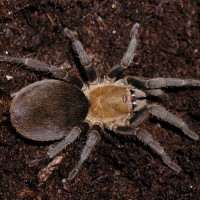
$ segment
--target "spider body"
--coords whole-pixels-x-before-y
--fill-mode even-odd
[[[82,151],[79,162],[76,166],[70,173],[68,179],[70,180],[74,178],[81,168],[84,162],[88,157],[95,146],[101,138],[101,134],[106,128],[121,135],[136,137],[158,154],[166,165],[178,173],[182,169],[173,162],[160,144],[153,139],[151,135],[146,130],[139,126],[142,122],[152,115],[180,129],[186,135],[192,139],[198,140],[199,136],[189,129],[188,125],[180,118],[169,112],[163,107],[157,104],[148,102],[146,97],[161,97],[164,93],[163,88],[170,87],[181,87],[185,86],[200,87],[200,81],[191,79],[184,80],[175,78],[158,78],[148,79],[129,76],[117,81],[117,75],[127,68],[134,58],[134,52],[137,46],[137,34],[139,25],[137,22],[133,27],[130,34],[130,41],[127,50],[119,64],[111,68],[110,72],[102,78],[97,78],[96,72],[89,57],[85,51],[81,43],[76,37],[73,32],[66,28],[64,30],[65,34],[71,39],[74,49],[78,55],[81,63],[85,70],[88,80],[86,84],[74,75],[70,75],[63,69],[40,62],[40,61],[28,58],[23,58],[4,56],[0,56],[0,61],[20,63],[33,70],[52,74],[56,80],[45,80],[37,82],[25,87],[17,93],[12,102],[10,111],[12,124],[20,134],[27,138],[38,141],[45,141],[62,140],[47,152],[47,157],[51,159],[60,153],[65,147],[73,142],[77,139],[81,132],[88,131],[88,137],[85,145]]]
[[[134,109],[137,110],[135,93],[140,97],[146,97],[145,93],[128,84],[125,80],[121,79],[116,82],[104,79],[102,82],[98,82],[87,87],[86,84],[82,90],[75,86],[66,82],[58,80],[47,80],[39,81],[29,85],[18,92],[12,101],[10,110],[12,123],[18,132],[28,139],[39,141],[50,141],[62,139],[74,126],[78,125],[84,121],[91,125],[98,124],[108,129],[113,130],[115,124],[122,126],[130,125],[129,121],[132,115]]]

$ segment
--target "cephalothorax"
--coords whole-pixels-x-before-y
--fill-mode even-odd
[[[40,62],[40,61],[28,58],[21,58],[4,56],[0,56],[0,61],[14,62],[24,64],[28,69],[32,69],[38,71],[51,73],[57,80],[42,80],[27,86],[17,93],[12,102],[10,110],[12,123],[16,130],[25,137],[37,141],[45,141],[62,140],[56,146],[47,152],[47,158],[53,158],[69,144],[75,141],[81,132],[88,130],[88,138],[81,154],[81,157],[77,165],[70,173],[68,178],[69,180],[75,177],[84,162],[88,157],[92,149],[101,138],[101,134],[106,128],[119,134],[127,136],[135,136],[152,149],[159,154],[165,164],[172,169],[178,172],[182,169],[173,162],[161,146],[154,140],[150,134],[139,125],[151,115],[152,115],[182,130],[183,133],[194,140],[198,140],[199,136],[188,128],[188,125],[178,117],[174,115],[158,104],[148,104],[146,97],[153,96],[159,97],[165,93],[161,88],[170,87],[180,87],[185,86],[200,87],[200,81],[191,79],[185,80],[174,78],[161,78],[147,79],[129,76],[122,79],[117,80],[117,75],[127,68],[134,58],[134,54],[137,44],[137,35],[139,24],[135,23],[131,31],[130,40],[127,50],[119,64],[111,69],[109,73],[101,78],[97,78],[95,70],[92,65],[91,60],[85,51],[81,43],[69,29],[65,28],[64,32],[72,41],[73,46],[80,59],[81,63],[84,67],[88,78],[88,82],[84,83],[78,78],[67,73],[66,70]]]

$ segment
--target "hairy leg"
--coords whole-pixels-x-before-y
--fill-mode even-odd
[[[131,127],[132,126],[136,126],[146,120],[149,116],[149,112],[147,108],[148,107],[145,107],[143,108],[139,111],[137,113],[133,113],[133,116],[130,120]]]
[[[86,159],[88,158],[92,150],[97,143],[100,139],[100,135],[99,133],[101,132],[101,128],[98,126],[94,126],[90,132],[89,131],[88,138],[84,147],[82,151],[80,159],[78,163],[74,169],[69,173],[68,180],[72,180],[77,174],[81,168]]]
[[[75,141],[79,136],[81,132],[83,132],[88,129],[88,124],[84,123],[82,123],[82,124],[73,128],[66,136],[66,137],[59,142],[51,149],[44,155],[40,157],[33,160],[28,161],[28,166],[30,167],[34,167],[32,166],[38,165],[39,162],[43,161],[43,162],[47,160],[51,159],[55,157],[64,149],[69,145]]]
[[[189,79],[184,79],[186,80],[175,78],[155,78],[146,80],[141,78],[133,77],[128,77],[127,79],[128,83],[129,83],[140,89],[153,89],[158,88],[175,87],[182,87],[186,86],[195,87],[200,87],[200,82],[199,80]]]
[[[132,126],[126,127],[118,127],[114,130],[118,133],[122,135],[129,136],[135,136],[142,142],[146,145],[148,145],[152,150],[158,154],[166,165],[178,173],[180,172],[181,168],[173,162],[172,163],[171,159],[160,145],[158,142],[154,141],[151,135],[146,131],[142,129],[136,128]]]
[[[148,89],[146,90],[145,91],[146,95],[148,96],[161,97],[165,96],[166,95],[164,91],[160,89]]]
[[[65,138],[60,141],[60,142],[47,152],[48,159],[49,157],[50,159],[54,157],[59,154],[62,150],[66,148],[66,146],[67,146],[72,143],[79,137],[80,133],[88,129],[88,124],[83,123],[83,124],[80,125],[75,127],[67,134]]]
[[[85,69],[89,80],[89,82],[93,82],[97,79],[96,72],[93,66],[92,67],[92,62],[90,58],[87,54],[81,42],[77,39],[72,31],[67,28],[65,28],[64,31],[67,36],[71,39],[74,49],[78,55],[81,63]]]
[[[134,53],[137,46],[137,34],[139,26],[139,24],[137,23],[135,23],[132,28],[130,35],[130,41],[128,45],[128,47],[120,63],[121,64],[119,64],[111,69],[108,75],[109,78],[113,79],[126,68],[129,66],[132,61],[134,57]]]
[[[55,66],[49,65],[38,60],[29,58],[17,57],[6,56],[0,55],[0,61],[14,63],[20,64],[24,65],[25,68],[39,72],[43,72],[51,74],[56,78],[67,81],[78,86],[80,88],[84,87],[82,81],[74,76],[70,76],[66,70],[64,69],[59,68]]]
[[[164,163],[169,167],[178,173],[180,172],[181,168],[173,162],[172,163],[171,159],[164,150],[160,144],[153,140],[152,136],[146,131],[141,129],[138,129],[135,133],[136,137],[145,144],[147,145],[160,156]]]
[[[34,71],[50,73],[57,77],[62,78],[64,78],[66,75],[66,71],[63,69],[50,65],[47,64],[35,59],[19,57],[13,57],[0,55],[0,61],[4,61],[6,62],[22,64],[28,69],[34,70]]]
[[[188,125],[180,118],[169,112],[163,107],[156,104],[151,104],[153,105],[148,105],[148,109],[151,114],[164,121],[182,130],[184,134],[185,134],[189,137],[195,140],[198,140],[199,138],[199,136],[195,133],[189,129]]]

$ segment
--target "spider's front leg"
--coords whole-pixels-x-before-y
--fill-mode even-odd
[[[162,120],[180,129],[186,135],[191,138],[195,140],[199,140],[199,136],[194,132],[190,130],[187,124],[180,118],[169,112],[163,107],[156,104],[151,104],[153,105],[148,105],[149,112],[154,116],[158,117],[157,118]]]
[[[182,87],[186,86],[193,87],[200,87],[200,81],[198,80],[191,79],[187,79],[169,78],[158,78],[148,79],[146,80],[141,78],[135,77],[127,77],[127,80],[129,84],[131,84],[140,89],[146,89],[147,91],[153,89],[159,88],[174,87]]]
[[[150,114],[180,129],[186,135],[191,138],[195,140],[199,140],[199,136],[194,132],[190,130],[187,124],[180,118],[169,112],[163,107],[159,105],[155,104],[151,104],[146,107],[145,107],[137,112],[130,120],[130,122],[131,126],[135,126],[138,124],[142,123],[145,119],[149,117]]]
[[[132,114],[133,115],[130,120],[130,121],[131,126],[135,126],[134,127],[138,125],[139,124],[140,124],[146,120],[149,116],[149,112],[147,107],[145,105],[145,107],[141,109],[137,112]]]
[[[126,68],[129,66],[132,61],[134,57],[134,53],[136,49],[137,45],[137,35],[139,26],[138,22],[137,24],[136,22],[132,28],[130,35],[130,41],[128,45],[128,47],[120,63],[121,64],[119,64],[111,69],[108,75],[109,78],[113,79]]]
[[[72,31],[67,28],[65,28],[64,31],[67,36],[71,39],[73,46],[74,49],[78,55],[81,63],[86,71],[86,72],[89,82],[94,82],[97,78],[96,72],[92,64],[91,58],[88,55],[84,49],[83,45],[82,44],[76,37]]]

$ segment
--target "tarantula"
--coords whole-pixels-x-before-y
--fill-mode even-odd
[[[88,137],[85,145],[82,151],[79,162],[76,166],[69,174],[68,180],[73,179],[79,171],[83,164],[90,154],[95,145],[100,141],[102,132],[106,129],[125,136],[135,136],[154,151],[159,154],[165,164],[178,173],[181,169],[178,165],[174,163],[161,146],[154,140],[150,134],[139,125],[151,115],[156,117],[182,130],[183,133],[194,140],[198,140],[199,136],[188,128],[188,125],[178,117],[174,115],[158,104],[149,104],[146,98],[150,96],[160,97],[165,93],[161,88],[172,87],[180,87],[185,86],[200,87],[200,80],[185,80],[174,78],[159,78],[147,79],[130,76],[117,80],[117,75],[127,68],[134,58],[134,53],[137,46],[137,39],[139,24],[135,23],[132,28],[128,47],[120,63],[112,68],[109,73],[101,78],[97,76],[91,60],[84,49],[83,46],[72,31],[67,28],[64,29],[65,34],[72,40],[73,47],[79,58],[88,78],[87,84],[74,75],[70,75],[66,70],[33,59],[4,56],[0,56],[0,61],[13,62],[22,64],[28,68],[37,71],[50,73],[56,79],[38,81],[23,88],[18,92],[12,101],[10,111],[12,124],[21,135],[29,139],[37,141],[47,141],[62,140],[47,152],[47,157],[51,159],[61,152],[65,147],[75,141],[82,132],[88,131]]]

